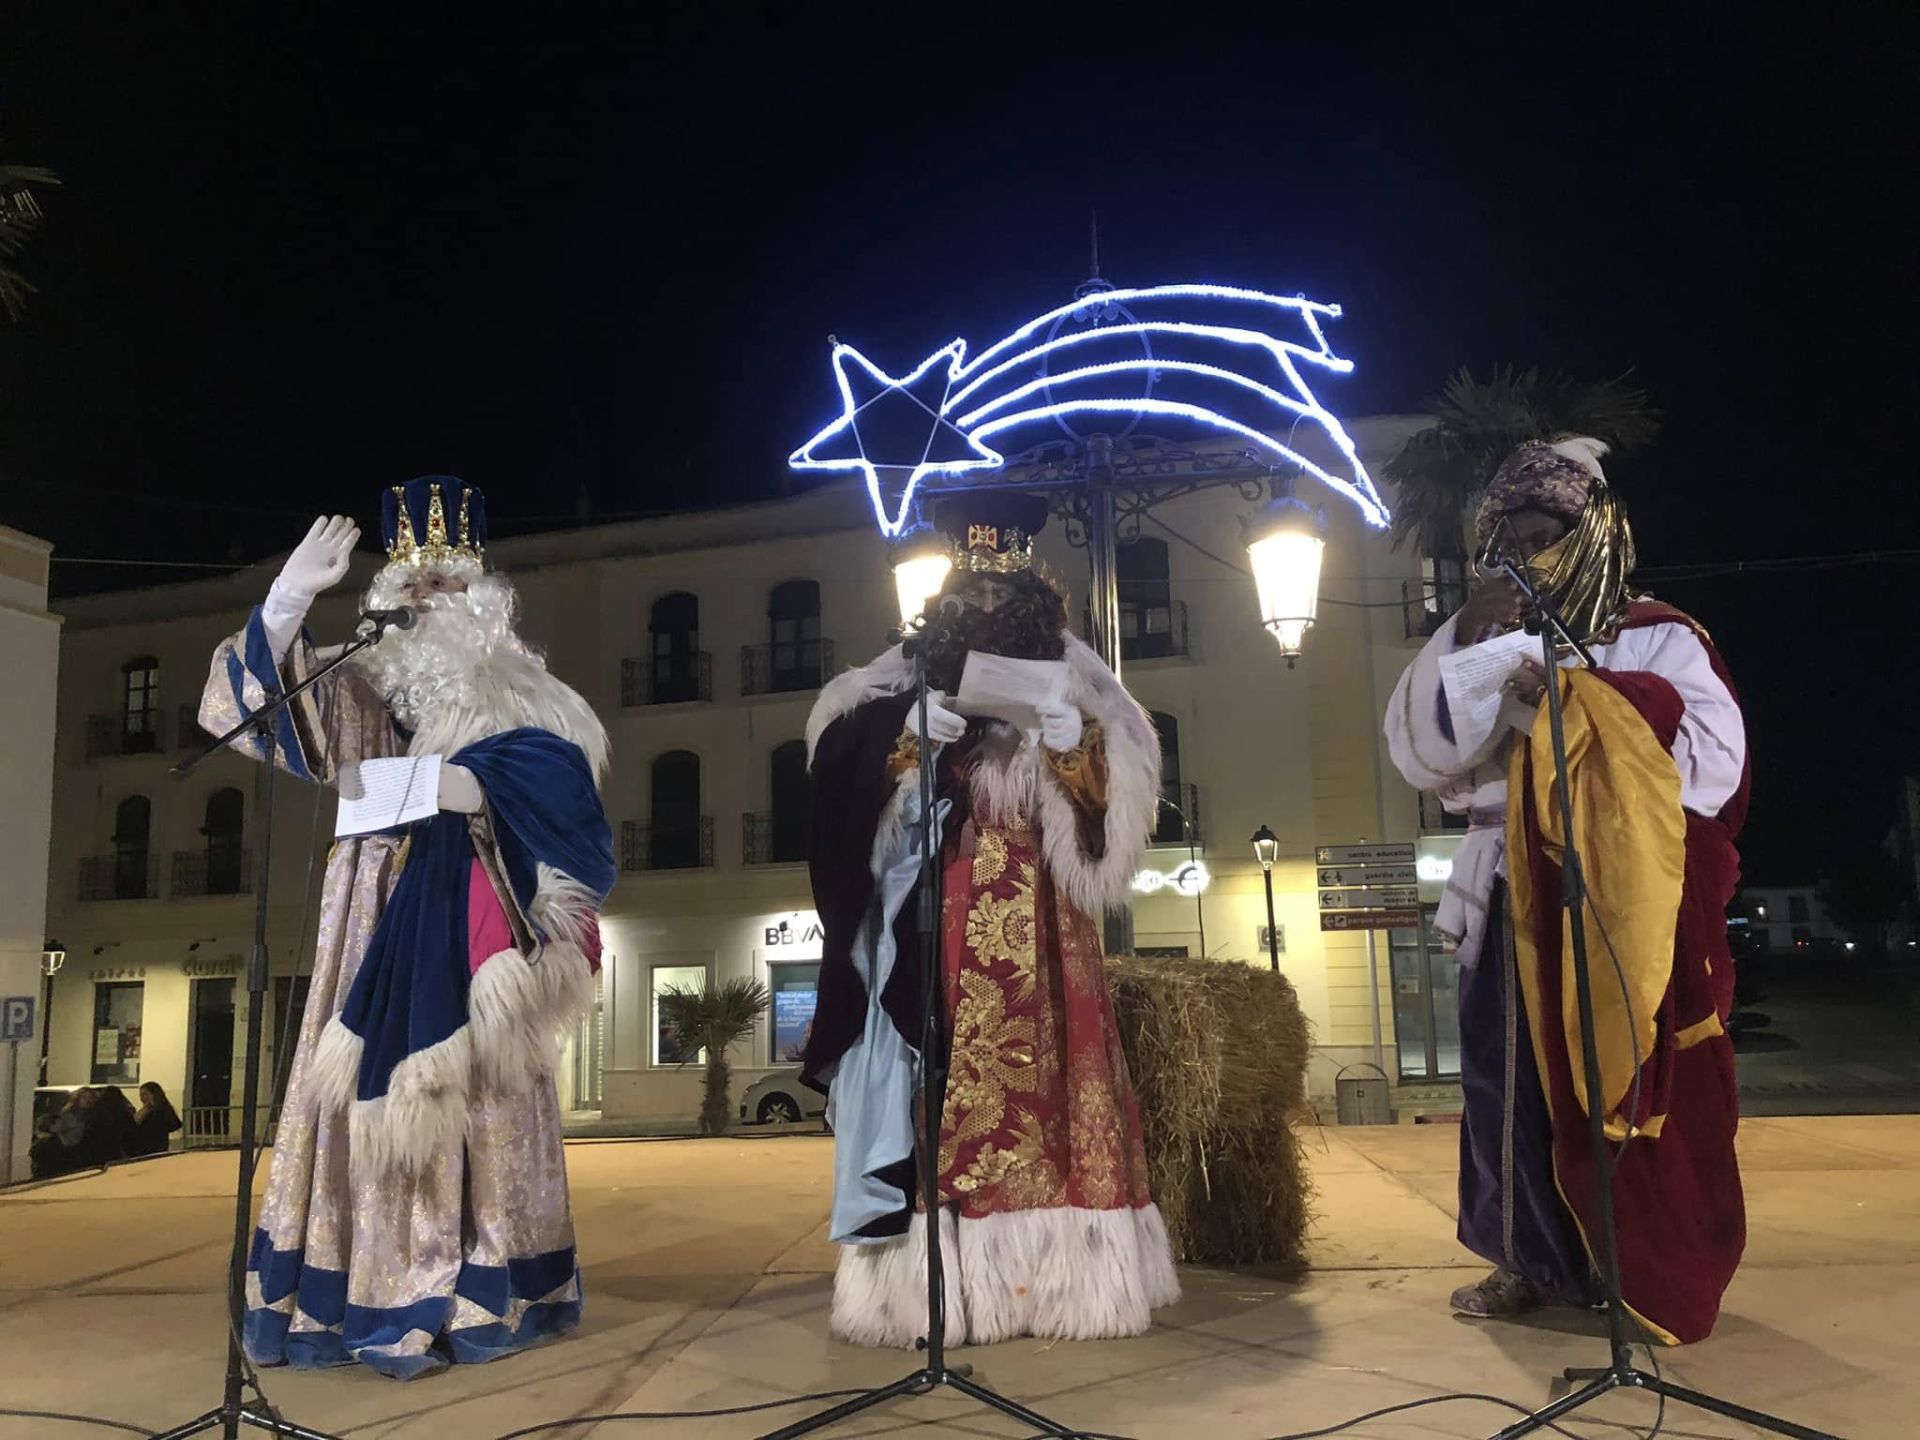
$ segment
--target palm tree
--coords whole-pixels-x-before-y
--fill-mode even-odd
[[[14,266],[13,262],[41,221],[42,213],[33,192],[32,186],[57,186],[60,182],[50,170],[32,166],[0,165],[0,308],[10,320],[18,321],[23,315],[26,298],[36,290]]]
[[[1434,424],[1412,435],[1384,472],[1399,487],[1392,532],[1396,548],[1411,538],[1439,570],[1463,568],[1467,520],[1501,460],[1514,448],[1530,440],[1580,433],[1602,440],[1618,452],[1629,452],[1651,441],[1658,429],[1658,412],[1650,406],[1648,394],[1624,377],[1597,382],[1576,380],[1564,374],[1500,367],[1482,384],[1463,367],[1423,407]]]
[[[706,1055],[703,1098],[699,1121],[701,1135],[724,1135],[732,1117],[728,1047],[750,1036],[758,1019],[767,1009],[771,999],[767,987],[755,977],[736,977],[717,987],[695,988],[668,987],[659,994],[660,1012],[679,1048],[687,1055],[703,1049]]]

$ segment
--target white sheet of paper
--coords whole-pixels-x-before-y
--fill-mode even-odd
[[[1520,629],[1440,657],[1438,663],[1456,743],[1465,755],[1477,751],[1493,734],[1499,722],[1503,683],[1528,660],[1537,660],[1541,652],[1540,637]]]
[[[1066,662],[1012,658],[975,650],[968,653],[958,694],[951,698],[960,714],[1000,719],[1029,734],[1040,730],[1039,708],[1065,704],[1069,676]]]
[[[343,772],[335,832],[336,838],[382,831],[437,813],[441,756],[431,754],[373,759],[360,762],[353,772]]]

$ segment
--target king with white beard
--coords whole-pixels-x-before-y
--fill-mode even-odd
[[[278,719],[276,761],[300,779],[351,788],[362,762],[405,755],[440,757],[439,813],[401,828],[337,840],[328,859],[312,979],[247,1272],[246,1347],[256,1362],[314,1368],[358,1361],[405,1379],[453,1362],[489,1361],[577,1325],[581,1298],[553,1072],[562,1038],[589,1008],[599,957],[597,914],[616,872],[598,785],[608,756],[605,732],[590,708],[517,636],[512,585],[484,568],[485,510],[479,490],[442,475],[392,488],[383,499],[387,562],[365,596],[368,609],[412,608],[418,617],[303,693]],[[302,624],[314,597],[344,579],[359,531],[345,516],[317,520],[243,629],[217,650],[199,714],[202,727],[220,734],[323,665]],[[235,747],[257,757],[263,745],[250,734]]]

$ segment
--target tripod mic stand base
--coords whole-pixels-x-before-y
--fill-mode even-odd
[[[220,1431],[234,1436],[242,1426],[291,1440],[339,1440],[329,1434],[284,1421],[276,1421],[243,1402],[236,1410],[216,1409],[155,1436],[152,1440],[184,1440],[188,1437]]]
[[[1604,1395],[1619,1389],[1641,1390],[1689,1406],[1743,1422],[1758,1429],[1800,1440],[1839,1440],[1831,1433],[1804,1426],[1672,1382],[1625,1365],[1610,1369],[1570,1368],[1562,1373],[1569,1382],[1587,1382],[1575,1391],[1497,1432],[1491,1440],[1513,1440],[1539,1431]]]
[[[944,1386],[963,1394],[1030,1427],[1035,1433],[1071,1440],[1083,1433],[1002,1396],[973,1379],[971,1365],[943,1365],[925,1367],[898,1380],[784,1427],[763,1434],[757,1440],[787,1440],[814,1432],[897,1398],[927,1394]]]

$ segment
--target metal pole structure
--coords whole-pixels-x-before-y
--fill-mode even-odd
[[[1263,873],[1268,924],[1268,946],[1270,958],[1270,969],[1277,974],[1279,970],[1278,951],[1278,938],[1273,895],[1272,871],[1270,867],[1263,866]]]
[[[1087,438],[1087,536],[1091,570],[1089,604],[1092,647],[1118,679],[1122,666],[1119,628],[1116,517],[1112,436],[1097,433]],[[1105,948],[1109,954],[1129,955],[1134,949],[1133,917],[1129,905],[1107,913],[1104,929]]]

